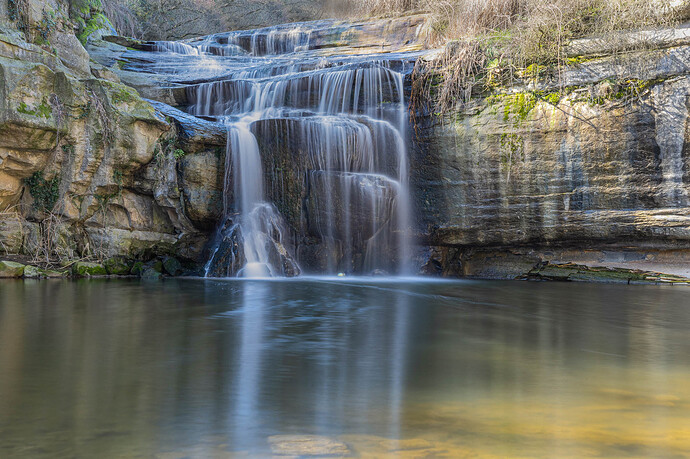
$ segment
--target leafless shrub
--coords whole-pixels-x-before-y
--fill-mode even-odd
[[[112,126],[110,116],[108,115],[106,107],[102,99],[93,89],[88,91],[89,101],[88,110],[95,110],[101,126],[102,132],[102,140],[106,146],[112,143],[114,139],[114,127]]]
[[[105,15],[111,22],[117,31],[119,35],[139,39],[143,39],[144,31],[141,22],[132,9],[128,0],[102,0]]]
[[[443,111],[464,103],[477,88],[489,89],[504,79],[522,73],[516,70],[546,67],[546,74],[557,77],[565,63],[564,48],[573,39],[588,36],[595,36],[613,52],[630,51],[631,43],[619,32],[654,27],[673,26],[690,18],[690,2],[672,7],[669,0],[420,0],[410,2],[395,0],[351,0],[351,9],[360,15],[375,14],[400,14],[405,6],[408,10],[422,8],[430,13],[430,46],[444,47],[435,60],[426,64],[427,69],[443,82],[428,80],[418,86],[426,89],[437,102],[437,109]],[[637,42],[634,46],[639,47],[645,44]],[[417,74],[421,76],[426,73],[421,71]]]

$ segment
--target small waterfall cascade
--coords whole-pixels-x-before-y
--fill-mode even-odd
[[[193,68],[184,70],[194,83],[187,85],[187,113],[224,123],[228,131],[224,186],[223,214],[206,268],[207,277],[242,277],[295,276],[302,273],[325,274],[405,274],[410,255],[411,210],[408,187],[407,112],[404,81],[415,57],[405,53],[357,53],[355,48],[337,50],[323,43],[325,21],[255,30],[215,35],[187,43],[156,42],[155,52],[185,56]]]

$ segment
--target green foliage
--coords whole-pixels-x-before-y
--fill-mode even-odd
[[[119,190],[119,194],[121,193],[123,186],[123,179],[124,175],[123,171],[119,170],[120,169],[115,169],[113,172],[113,179]]]
[[[62,148],[63,152],[69,156],[72,156],[75,152],[75,146],[71,144],[64,144],[66,145],[62,145]]]
[[[501,153],[500,160],[502,165],[509,168],[515,160],[524,160],[524,140],[521,135],[513,133],[503,133],[500,139]]]
[[[92,108],[92,103],[90,99],[82,109],[82,112],[75,118],[79,120],[85,119],[91,114]]]
[[[17,111],[20,113],[29,115],[33,116],[36,114],[35,110],[30,110],[26,103],[22,101],[17,109]]]
[[[175,160],[179,160],[185,156],[186,156],[186,152],[180,148],[176,148],[176,138],[170,136],[170,138],[163,140],[156,144],[154,148],[154,159],[159,163],[167,157],[171,157],[175,159]]]
[[[45,180],[43,173],[39,171],[35,173],[24,181],[29,188],[30,193],[34,199],[34,208],[41,211],[51,211],[59,198],[59,191],[60,179],[57,175],[50,180]]]

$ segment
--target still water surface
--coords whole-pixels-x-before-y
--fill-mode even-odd
[[[0,282],[0,457],[263,457],[271,454],[424,457],[684,457],[690,450],[690,289],[677,287],[502,282],[452,282],[324,279],[281,281],[180,280],[149,283],[123,280]]]

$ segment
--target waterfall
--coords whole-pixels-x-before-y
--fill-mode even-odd
[[[406,273],[410,252],[410,201],[408,188],[407,121],[404,87],[406,64],[399,55],[354,56],[313,51],[314,35],[322,23],[302,24],[210,36],[191,44],[158,43],[158,51],[204,56],[195,69],[197,81],[203,81],[209,59],[213,59],[213,72],[205,82],[187,86],[188,112],[193,115],[214,118],[228,127],[223,214],[206,268],[206,276],[295,276],[303,272],[338,274]]]

